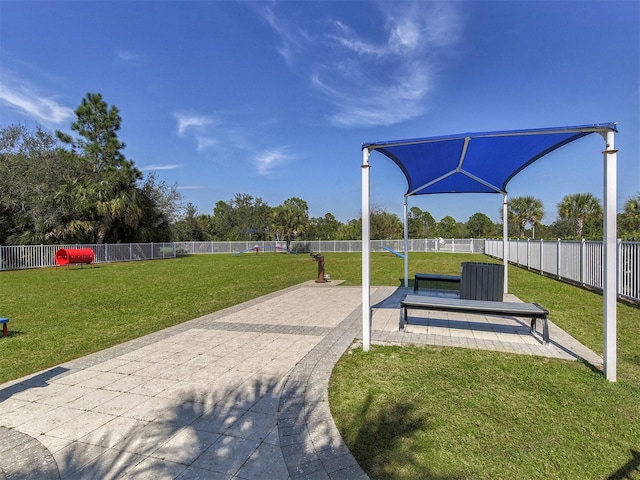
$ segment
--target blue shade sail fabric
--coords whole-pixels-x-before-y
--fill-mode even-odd
[[[472,133],[437,137],[368,143],[364,143],[361,148],[382,153],[396,163],[403,172],[408,182],[406,196],[445,193],[505,193],[508,182],[522,170],[545,155],[573,141],[595,132],[617,131],[615,122],[590,125],[524,130]]]

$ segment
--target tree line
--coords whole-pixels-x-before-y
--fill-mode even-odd
[[[194,205],[189,205],[185,216],[173,225],[174,241],[275,240],[361,240],[361,218],[340,222],[330,212],[321,217],[309,218],[306,201],[295,197],[284,202],[283,206],[271,208],[261,198],[255,198],[248,194],[236,194],[232,200],[217,202],[212,215],[198,214]],[[600,240],[603,234],[603,209],[599,199],[591,193],[566,195],[557,206],[557,219],[549,225],[542,224],[545,213],[541,201],[531,196],[514,197],[509,202],[507,211],[508,233],[511,238],[549,238]],[[451,216],[446,216],[438,221],[427,211],[412,206],[408,213],[408,234],[410,238],[501,238],[503,234],[502,222],[493,222],[486,214],[478,212],[470,216],[466,222],[459,222]],[[371,239],[378,240],[404,238],[403,220],[379,207],[372,207],[370,223]],[[618,226],[619,238],[626,240],[640,240],[640,193],[625,203],[624,213],[618,214]],[[293,209],[295,222],[273,221],[274,218],[282,218],[280,213],[285,206]]]
[[[101,95],[89,93],[75,111],[76,119],[69,128],[77,137],[58,131],[52,133],[38,126],[33,133],[20,125],[10,125],[0,129],[0,244],[110,243],[140,241],[149,242],[167,240],[171,235],[171,225],[179,216],[179,196],[177,189],[157,180],[153,173],[145,177],[123,153],[125,145],[117,136],[121,121],[118,109],[105,103]]]
[[[194,205],[185,203],[177,188],[157,179],[153,172],[145,176],[124,154],[125,144],[117,137],[122,121],[117,107],[108,105],[100,94],[88,93],[75,112],[76,118],[69,128],[75,136],[59,131],[52,133],[38,126],[33,132],[20,125],[10,125],[0,128],[0,245],[185,241],[281,240],[290,245],[293,241],[316,240],[361,240],[361,218],[340,222],[332,213],[310,218],[308,205],[304,199],[293,197],[273,208],[260,198],[239,192],[230,200],[217,202],[211,214],[199,213]],[[509,200],[507,215],[509,237],[525,238],[602,239],[602,209],[599,199],[589,193],[566,195],[557,206],[557,219],[549,225],[541,223],[546,213],[541,201],[531,196],[515,197]],[[475,213],[464,223],[448,215],[438,221],[428,212],[413,206],[408,213],[408,231],[410,238],[498,238],[502,236],[502,223],[496,223],[483,213]],[[400,239],[404,236],[402,219],[375,205],[371,210],[370,230],[372,239]],[[618,214],[618,237],[627,240],[640,240],[640,192],[625,202],[623,213]]]

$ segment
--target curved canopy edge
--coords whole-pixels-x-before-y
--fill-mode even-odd
[[[444,193],[506,193],[506,187],[509,181],[522,170],[545,155],[573,141],[595,132],[604,134],[609,131],[617,132],[616,123],[601,123],[601,124],[521,130],[469,133],[445,136],[389,141],[362,143],[362,150],[377,151],[391,159],[403,171],[408,183],[406,196]]]

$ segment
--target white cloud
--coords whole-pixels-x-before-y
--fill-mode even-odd
[[[231,155],[237,156],[239,151],[244,152],[255,168],[258,175],[265,176],[272,174],[275,170],[294,157],[288,153],[288,147],[276,148],[262,151],[256,154],[257,149],[255,145],[256,135],[252,135],[254,142],[247,142],[245,133],[232,122],[212,116],[189,113],[174,113],[177,123],[177,131],[180,136],[195,140],[198,150],[201,151],[215,149],[215,161],[224,161],[224,159],[235,161]]]
[[[211,147],[218,145],[218,141],[214,138],[205,136],[206,135],[195,134],[194,136],[196,140],[198,150],[204,150]]]
[[[117,51],[117,55],[118,59],[124,62],[136,62],[140,61],[143,57],[142,55],[127,49],[121,49]]]
[[[5,72],[5,79],[0,85],[0,101],[12,107],[27,116],[43,122],[58,124],[71,120],[75,115],[73,110],[60,104],[52,97],[48,97],[40,95],[29,85],[23,82],[11,82],[7,83],[7,78],[11,77]]]
[[[211,128],[217,126],[220,122],[210,116],[182,113],[175,113],[174,116],[176,118],[178,135],[185,137],[192,137],[196,142],[198,150],[202,151],[206,149],[218,145],[217,139],[212,135]]]
[[[334,25],[338,32],[335,34],[327,34],[328,37],[344,47],[358,54],[364,54],[382,56],[386,53],[386,45],[377,45],[363,40],[356,35],[354,33],[348,26],[339,21],[335,21]]]
[[[312,87],[326,99],[332,110],[327,116],[330,122],[339,126],[370,126],[395,124],[424,114],[428,109],[429,94],[436,79],[436,65],[442,55],[447,53],[460,40],[461,18],[458,5],[450,2],[381,2],[376,4],[380,10],[371,14],[378,15],[380,28],[360,33],[357,27],[341,19],[320,22],[314,18],[287,24],[289,10],[279,18],[271,7],[263,9],[263,16],[282,42],[277,48],[289,64],[307,74]]]
[[[304,39],[304,35],[294,30],[290,30],[275,14],[273,10],[270,6],[265,6],[259,8],[259,12],[262,17],[277,34],[281,39],[281,43],[277,48],[278,53],[282,56],[287,64],[292,65],[296,57],[302,50],[302,45],[299,43]]]
[[[202,127],[213,124],[214,122],[213,118],[206,116],[192,114],[176,113],[174,115],[178,123],[178,134],[182,136],[186,134],[189,131],[198,130]]]
[[[287,153],[288,147],[282,147],[280,148],[271,150],[267,150],[258,154],[254,158],[254,164],[259,175],[264,176],[270,175],[276,167],[280,166],[290,160],[293,157]]]
[[[142,171],[148,171],[169,170],[173,170],[182,167],[182,165],[176,164],[159,165],[155,165],[151,165],[145,166],[138,168]]]
[[[418,116],[424,113],[425,105],[421,102],[426,96],[430,88],[429,74],[423,69],[415,67],[398,73],[398,78],[386,83],[373,84],[359,90],[347,89],[344,85],[335,88],[324,82],[317,76],[312,78],[313,85],[319,91],[334,105],[334,112],[328,116],[331,123],[338,126],[389,126]]]

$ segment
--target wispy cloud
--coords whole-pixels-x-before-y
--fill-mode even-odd
[[[164,164],[166,165],[158,164],[154,164],[150,165],[144,166],[138,168],[142,171],[149,171],[168,170],[172,170],[177,169],[182,167],[182,165],[178,164]]]
[[[259,8],[260,15],[266,22],[276,33],[280,37],[281,41],[277,48],[278,52],[288,64],[292,65],[295,59],[303,50],[303,43],[305,36],[302,31],[291,29],[287,26],[286,22],[277,17],[273,9],[268,4]]]
[[[254,163],[257,173],[262,176],[267,176],[273,173],[274,169],[281,166],[291,160],[294,157],[288,153],[288,147],[282,147],[276,149],[266,150],[254,156]]]
[[[0,83],[0,101],[5,104],[19,111],[30,118],[47,123],[60,124],[68,121],[75,116],[74,111],[70,108],[60,104],[51,96],[44,96],[38,93],[36,88],[23,81],[16,81],[8,71],[3,72],[3,79]]]
[[[436,80],[437,65],[441,58],[460,41],[461,17],[458,6],[450,2],[421,2],[383,2],[370,4],[372,8],[379,7],[372,15],[378,15],[380,27],[377,31],[361,33],[357,27],[341,19],[330,18],[289,21],[289,11],[278,16],[274,6],[263,7],[261,11],[263,17],[279,38],[278,50],[289,65],[303,72],[310,80],[310,85],[332,105],[328,118],[332,124],[340,126],[367,126],[395,124],[424,114],[428,109],[429,94]]]
[[[214,119],[211,117],[202,115],[181,113],[175,113],[174,116],[178,123],[178,135],[184,135],[188,131],[193,130],[197,130],[205,126],[210,125],[214,123]]]
[[[260,150],[258,145],[261,141],[262,135],[254,132],[250,135],[237,126],[237,122],[230,121],[224,114],[206,115],[191,113],[175,113],[178,135],[195,140],[199,151],[214,152],[216,161],[238,161],[238,157],[247,159],[252,165],[259,176],[267,176],[273,174],[276,170],[295,158],[289,151],[288,147],[273,148]],[[233,115],[228,112],[226,116]],[[251,143],[246,139],[251,138]]]
[[[211,133],[209,127],[217,125],[219,122],[212,117],[203,115],[184,113],[175,113],[174,116],[177,122],[177,131],[179,136],[186,137],[191,137],[196,141],[198,150],[204,150],[210,147],[217,145],[218,141]]]
[[[128,49],[119,49],[116,53],[118,59],[123,62],[130,63],[135,63],[139,62],[143,59],[143,55]]]

